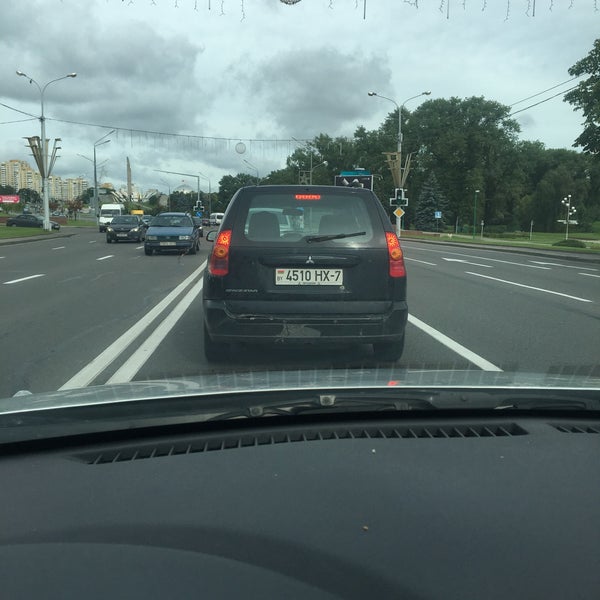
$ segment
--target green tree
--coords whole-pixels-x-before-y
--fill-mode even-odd
[[[216,201],[213,201],[212,206],[213,212],[224,212],[229,202],[237,190],[242,187],[251,186],[256,185],[256,176],[245,173],[238,173],[236,176],[228,175],[223,176],[219,182],[219,190]]]
[[[423,186],[430,172],[435,172],[442,189],[447,190],[449,220],[468,221],[472,210],[472,194],[476,188],[481,190],[480,199],[483,219],[489,224],[502,223],[512,220],[512,211],[518,195],[515,190],[508,187],[517,167],[516,146],[519,124],[509,117],[510,107],[479,97],[472,97],[462,100],[458,98],[429,100],[412,113],[403,129],[406,133],[403,152],[414,152],[412,175],[409,179],[409,189],[416,187],[417,191]]]
[[[9,185],[0,185],[0,195],[12,195],[16,194],[16,189],[13,187]]]
[[[39,193],[35,190],[28,188],[21,188],[18,192],[20,199],[21,203],[26,204],[41,205],[42,199]]]
[[[178,191],[173,191],[170,196],[170,210],[174,212],[191,212],[197,200],[197,194],[188,192]]]
[[[415,211],[414,224],[417,229],[428,231],[436,231],[443,228],[445,224],[447,204],[446,199],[440,188],[435,174],[431,172],[422,188],[416,203]],[[443,214],[441,219],[435,219],[435,213],[439,211]]]
[[[568,71],[570,75],[575,77],[589,75],[586,79],[579,82],[575,89],[565,94],[564,100],[572,104],[576,110],[581,110],[585,118],[583,131],[576,139],[574,145],[582,147],[584,152],[600,157],[600,38],[595,40],[593,47],[587,56],[577,62]]]

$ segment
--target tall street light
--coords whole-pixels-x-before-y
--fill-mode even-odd
[[[171,203],[170,199],[171,193],[171,187],[169,183],[165,180],[161,178],[160,181],[163,184],[167,186],[168,190],[168,209],[170,212],[171,208]]]
[[[211,183],[211,179],[202,173],[203,172],[197,172],[200,176],[208,181],[208,200],[209,216],[212,212],[212,194]]]
[[[397,149],[398,156],[397,171],[397,187],[403,187],[404,182],[402,175],[402,110],[407,102],[422,96],[431,94],[431,91],[424,91],[403,101],[400,105],[394,100],[379,94],[373,91],[371,91],[367,94],[372,97],[378,97],[389,101],[393,103],[398,111],[398,126]]]
[[[246,159],[242,159],[245,164],[254,170],[255,170],[256,174],[256,185],[258,186],[260,183],[259,175],[259,171],[258,168],[247,160]]]
[[[94,211],[98,211],[98,193],[97,170],[97,162],[96,151],[96,147],[110,142],[112,140],[104,139],[116,131],[114,129],[103,136],[98,140],[94,143],[93,152],[94,176]]]
[[[200,176],[195,174],[176,172],[169,171],[165,170],[153,170],[156,172],[166,173],[170,174],[174,174],[184,176],[193,177],[197,179],[197,201],[198,207],[200,204]]]
[[[44,105],[44,94],[47,87],[53,83],[68,78],[72,78],[76,77],[76,73],[71,73],[61,77],[51,80],[42,86],[34,79],[23,72],[17,70],[16,73],[19,76],[26,77],[30,83],[34,83],[37,87],[40,93],[41,107],[41,115],[39,118],[41,125],[41,165],[37,165],[40,167],[43,185],[43,205],[44,209],[43,224],[45,230],[51,231],[49,207],[49,181],[50,171],[48,163],[48,140],[46,139]]]
[[[327,166],[329,162],[325,161],[324,161],[314,166],[312,166],[312,153],[311,156],[311,167],[309,173],[309,184],[312,185],[313,181],[313,171],[319,167],[322,166]]]
[[[476,189],[474,193],[474,198],[473,219],[473,239],[475,239],[476,226],[476,222],[477,206],[478,195],[480,191],[479,189]]]
[[[565,240],[569,239],[568,238],[568,230],[570,217],[576,213],[576,208],[571,206],[571,194],[569,194],[560,202],[565,206],[566,210],[566,227]]]

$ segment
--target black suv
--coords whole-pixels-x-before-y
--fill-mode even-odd
[[[242,188],[232,198],[219,230],[207,233],[206,240],[214,242],[203,281],[204,346],[208,361],[225,360],[230,345],[241,342],[260,343],[372,343],[376,357],[381,360],[396,361],[402,355],[408,311],[406,300],[406,274],[402,250],[391,223],[378,198],[370,190],[329,186],[259,186]]]

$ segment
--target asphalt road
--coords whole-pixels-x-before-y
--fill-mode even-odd
[[[26,243],[0,245],[0,289],[1,339],[0,397],[11,396],[19,390],[38,392],[115,382],[187,376],[220,371],[374,366],[370,347],[324,348],[236,348],[227,364],[208,365],[204,359],[202,341],[201,275],[210,245],[202,239],[202,251],[196,256],[165,255],[146,257],[139,243],[106,244],[104,235],[93,229],[62,229],[65,236]],[[403,240],[409,279],[409,322],[405,352],[397,369],[457,369],[596,374],[600,371],[600,259],[578,259],[559,254],[545,255],[474,247],[463,248]]]

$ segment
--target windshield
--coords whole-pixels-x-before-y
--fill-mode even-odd
[[[90,404],[113,386],[152,382],[190,387],[199,395],[223,386],[252,390],[257,381],[311,387],[318,380],[407,384],[524,387],[524,380],[554,389],[585,385],[600,391],[600,144],[597,109],[600,98],[600,15],[594,2],[465,1],[425,2],[394,0],[6,0],[0,23],[3,73],[0,96],[0,307],[3,318],[0,396],[19,407],[21,391],[42,394],[79,390]],[[54,220],[55,229],[8,222],[25,211]],[[138,231],[117,231],[110,225],[141,223],[132,211],[146,215]]]
[[[133,216],[118,216],[113,219],[111,223],[114,225],[117,224],[136,224],[139,222],[137,217]]]

